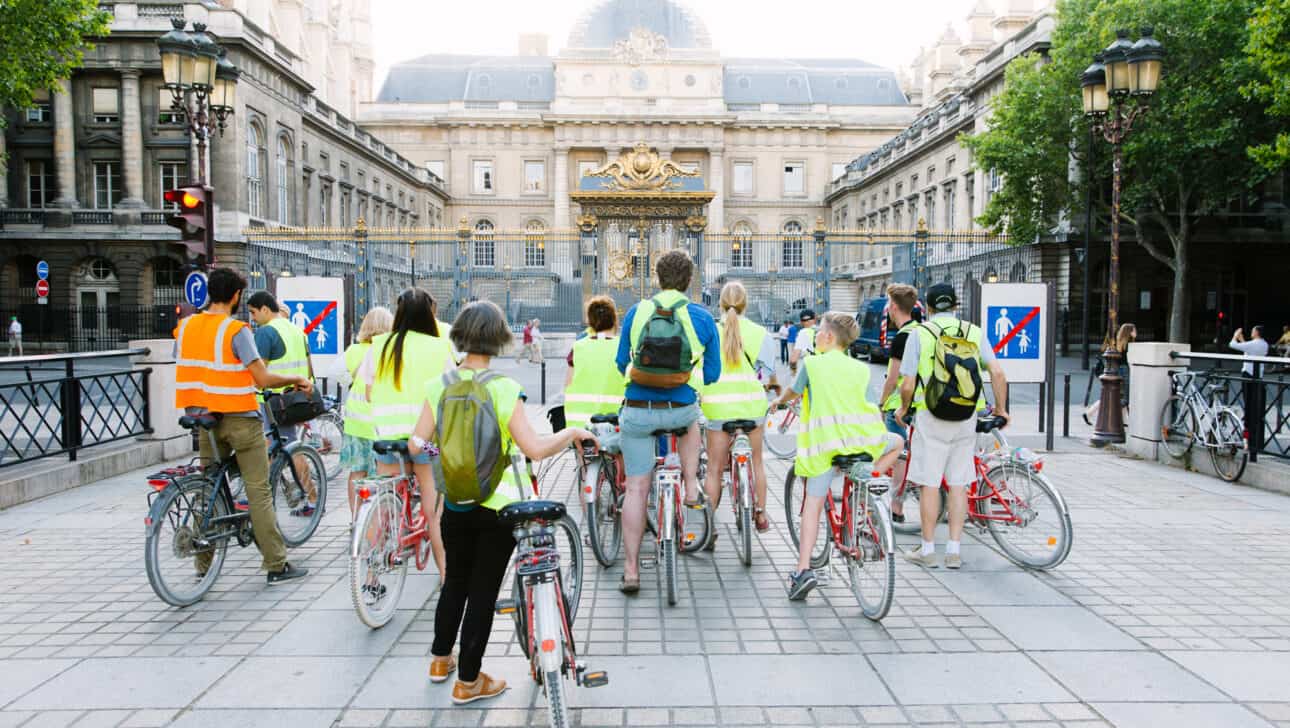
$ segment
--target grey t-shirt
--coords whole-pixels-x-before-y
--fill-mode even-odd
[[[899,372],[902,377],[912,377],[917,376],[918,364],[920,359],[922,335],[914,335],[915,330],[911,330],[911,335],[907,338]],[[995,361],[995,355],[990,346],[986,345],[980,348],[980,358],[983,366],[987,366]],[[952,314],[942,313],[934,315],[931,319],[931,323],[942,322],[951,322],[958,319]]]
[[[256,345],[255,337],[250,327],[244,327],[233,337],[232,346],[234,354],[245,367],[262,358]],[[223,413],[228,416],[261,418],[259,409],[251,411]],[[187,415],[195,415],[207,413],[206,408],[194,407],[189,407],[184,409]],[[174,346],[174,357],[179,358],[179,345],[177,340]]]

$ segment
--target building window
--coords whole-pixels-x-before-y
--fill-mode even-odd
[[[436,177],[440,180],[446,182],[445,171],[445,160],[431,160],[426,162],[426,167],[428,172]]]
[[[969,228],[972,226],[975,209],[975,177],[970,175],[965,177],[965,187],[968,221]]]
[[[183,283],[187,273],[177,260],[167,257],[162,257],[151,260],[153,279],[152,304],[158,306],[173,306],[183,301]]]
[[[340,172],[340,179],[346,182],[350,180],[350,168],[349,163],[341,162],[339,166]]]
[[[935,225],[935,209],[936,199],[934,191],[929,190],[925,196],[925,222],[930,225]]]
[[[495,183],[493,163],[491,160],[477,160],[473,162],[473,193],[478,194],[493,194],[495,190]]]
[[[320,224],[324,227],[328,227],[332,225],[331,206],[333,188],[330,183],[325,183],[320,190]]]
[[[783,190],[785,195],[800,195],[805,193],[804,163],[798,162],[790,162],[784,164],[784,171]]]
[[[846,174],[846,163],[840,162],[833,162],[831,168],[831,180],[836,180],[842,177]]]
[[[92,88],[92,110],[94,123],[113,124],[119,122],[119,92],[117,88]]]
[[[43,208],[54,201],[53,188],[54,179],[49,169],[49,163],[43,160],[30,160],[26,162],[27,179],[28,207],[38,209]]]
[[[532,160],[523,162],[524,172],[524,193],[541,193],[545,191],[545,162],[538,160]]]
[[[954,171],[955,162],[955,158],[948,158],[945,164],[945,175],[947,178],[952,176]]]
[[[291,166],[290,162],[291,146],[285,136],[279,136],[275,161],[277,190],[277,213],[279,222],[286,226],[292,224],[290,187],[291,177],[289,170]]]
[[[472,262],[474,267],[491,268],[495,266],[495,250],[494,227],[493,223],[487,220],[480,220],[475,224],[473,243],[473,258]]]
[[[340,197],[340,201],[339,220],[342,225],[347,226],[353,223],[350,215],[351,201],[351,192],[343,188]]]
[[[113,209],[122,197],[121,163],[117,161],[107,161],[103,162],[94,162],[94,196],[96,209]]]
[[[267,163],[264,146],[264,135],[260,126],[252,121],[248,126],[247,147],[247,171],[248,211],[251,217],[264,218],[264,187],[265,167]]]
[[[1002,177],[995,168],[991,168],[987,174],[987,187],[985,200],[987,204],[993,195],[997,193],[1001,189],[1002,183]]]
[[[159,166],[159,202],[160,206],[172,209],[178,209],[174,203],[167,205],[164,201],[164,196],[166,191],[179,188],[187,181],[187,164],[178,162],[161,162]]]
[[[952,181],[944,186],[944,201],[945,205],[944,220],[945,230],[953,230],[955,225],[957,185],[957,181]]]
[[[163,87],[159,89],[158,102],[158,124],[165,125],[175,125],[184,123],[185,112],[177,110],[173,108],[173,98],[169,89]]]
[[[732,190],[733,194],[738,194],[749,195],[754,193],[754,163],[750,161],[743,161],[733,163],[733,183]]]
[[[545,267],[545,226],[540,220],[533,220],[527,224],[525,233],[524,254],[524,266],[529,267]]]
[[[33,92],[33,105],[26,110],[26,121],[29,123],[49,123],[52,119],[52,105],[50,97],[50,92],[47,90],[37,90]]]
[[[749,269],[753,267],[752,233],[750,224],[742,221],[733,226],[730,255],[730,267]]]
[[[790,221],[784,224],[781,237],[782,247],[781,268],[804,268],[804,243],[801,223],[794,221]]]
[[[929,167],[927,171],[927,181],[929,186],[934,184],[936,171],[935,167]]]
[[[895,197],[898,201],[902,198],[903,192],[903,183],[897,183],[895,186]],[[916,175],[911,181],[911,185],[916,185],[917,181]],[[884,189],[884,203],[886,200],[886,193]]]

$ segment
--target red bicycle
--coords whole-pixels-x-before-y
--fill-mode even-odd
[[[841,497],[835,500],[832,487],[827,495],[821,517],[821,526],[811,557],[811,568],[820,570],[829,563],[832,552],[835,548],[846,561],[853,592],[867,618],[878,622],[888,614],[893,600],[895,576],[894,539],[886,503],[882,497],[890,488],[890,479],[871,469],[873,460],[865,454],[835,456],[831,464],[844,477]],[[795,549],[799,548],[806,479],[790,468],[785,486],[786,519]]]
[[[977,449],[974,455],[975,479],[969,484],[967,520],[983,534],[988,531],[1008,559],[1025,568],[1050,569],[1059,565],[1068,557],[1073,541],[1073,528],[1069,510],[1062,496],[1042,473],[1043,460],[1025,448],[1011,448],[1002,430],[1006,419],[988,414],[976,421],[977,434],[993,436],[991,446]],[[902,503],[904,522],[894,524],[898,533],[917,534],[921,529],[919,517],[921,489],[906,480],[893,489],[893,500]],[[942,499],[938,522],[946,519],[948,485],[941,480]],[[911,463],[914,454],[911,448],[909,455]]]
[[[602,447],[598,450],[592,445],[582,450],[582,490],[587,536],[597,561],[604,567],[611,567],[619,556],[622,542],[622,529],[621,512],[626,490],[625,479],[621,453],[609,453]],[[617,430],[618,414],[592,415],[590,423],[601,444]]]

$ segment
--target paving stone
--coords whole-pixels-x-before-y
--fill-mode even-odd
[[[351,657],[251,657],[246,659],[205,694],[197,703],[198,708],[236,708],[252,705],[268,708],[300,708],[345,707],[363,684],[380,658],[373,656]]]
[[[1290,674],[1290,653],[1252,652],[1171,652],[1166,655],[1239,701],[1264,701],[1285,700],[1290,693],[1287,678]]]
[[[1198,703],[1095,703],[1094,708],[1119,728],[1153,728],[1164,725],[1174,728],[1209,728],[1216,725],[1225,728],[1268,728],[1272,725],[1243,706],[1229,703],[1214,704]]]
[[[982,607],[978,609],[980,615],[991,622],[1002,635],[1023,650],[1129,650],[1143,648],[1140,642],[1081,607]]]
[[[762,661],[726,656],[712,656],[709,661],[719,703],[723,705],[838,705],[859,702],[871,705],[891,703],[892,699],[873,669],[866,662],[848,657],[847,656],[786,656],[775,658],[776,670],[770,671]],[[847,691],[836,690],[838,684],[848,685]]]
[[[1013,653],[990,653],[986,654],[919,655],[875,655],[869,658],[900,703],[926,703],[930,686],[935,685],[936,697],[944,703],[954,705],[989,703],[1058,701],[1071,699],[1071,695],[1024,655]],[[969,680],[963,676],[989,676],[981,680]]]
[[[339,709],[285,709],[262,709],[225,710],[220,709],[208,710],[202,709],[187,711],[178,716],[172,725],[176,728],[228,728],[233,725],[242,728],[315,728],[321,726],[330,726],[340,715]]]
[[[192,659],[131,657],[114,659],[92,658],[80,662],[37,687],[11,706],[20,709],[63,709],[74,708],[93,709],[182,707],[188,704],[236,664],[232,658],[211,657]]]
[[[1136,652],[1054,652],[1034,654],[1034,658],[1085,702],[1146,701],[1214,702],[1226,699],[1220,692],[1159,654]]]

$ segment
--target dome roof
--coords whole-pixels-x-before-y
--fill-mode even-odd
[[[696,16],[671,0],[603,0],[599,4],[589,10],[578,20],[570,34],[566,47],[579,49],[594,48],[612,48],[617,41],[628,39],[634,29],[642,28],[662,36],[670,48],[711,48],[711,39],[706,27]]]

